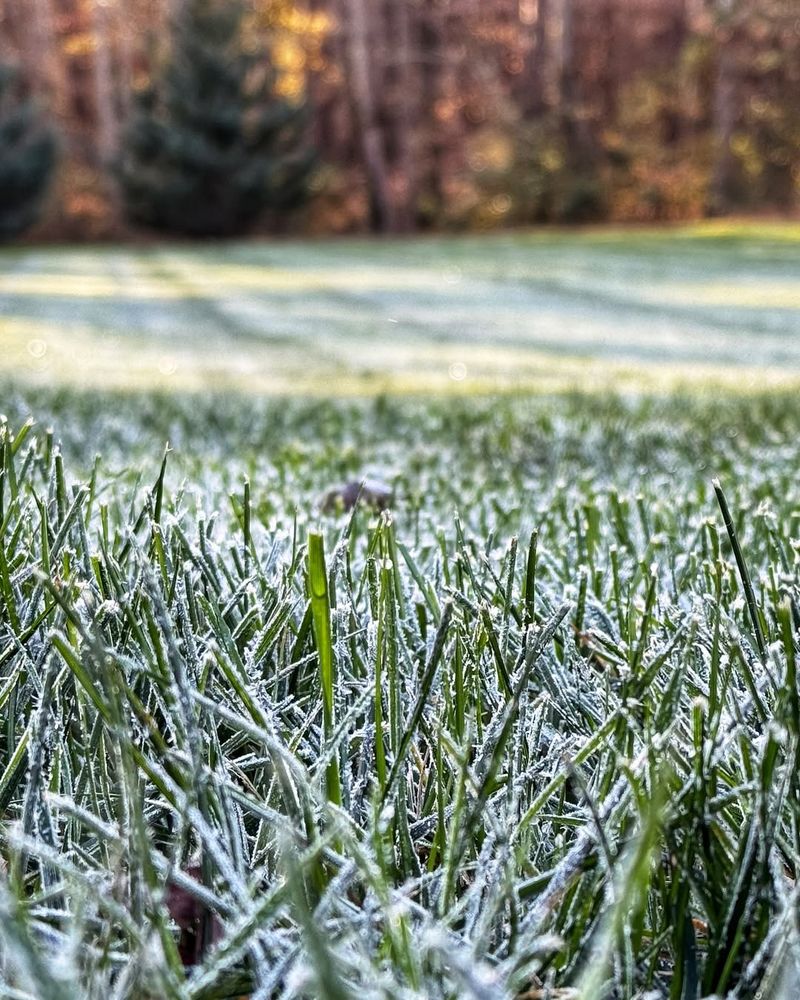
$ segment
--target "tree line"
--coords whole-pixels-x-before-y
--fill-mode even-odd
[[[3,177],[28,177],[30,203],[41,203],[40,231],[67,237],[97,237],[144,226],[197,234],[239,232],[257,225],[287,231],[406,231],[606,220],[662,221],[741,211],[792,211],[800,194],[800,13],[796,0],[304,0],[0,0],[3,66],[0,78],[0,220],[4,205]],[[21,203],[8,182],[5,201]]]

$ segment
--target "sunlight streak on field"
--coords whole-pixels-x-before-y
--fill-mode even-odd
[[[668,390],[680,385],[749,389],[794,387],[800,380],[800,239],[772,229],[748,238],[743,230],[698,228],[655,237],[653,233],[516,234],[499,237],[381,242],[255,243],[185,247],[29,249],[0,253],[0,374],[38,383],[120,388],[225,389],[278,394],[466,393],[499,390]]]

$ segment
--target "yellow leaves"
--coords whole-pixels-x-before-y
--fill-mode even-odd
[[[305,73],[307,65],[307,54],[301,41],[291,35],[282,34],[272,46],[271,55],[274,66],[277,72],[276,90],[283,96],[290,99],[298,99],[302,96],[305,86]]]
[[[262,22],[271,27],[278,27],[298,34],[321,37],[327,34],[334,25],[334,17],[326,11],[318,10],[310,10],[296,3],[292,0],[262,0],[256,4],[257,13]]]
[[[97,42],[95,35],[89,31],[76,32],[66,36],[62,43],[62,49],[65,55],[73,58],[91,54],[96,50]]]
[[[733,135],[730,141],[730,147],[731,151],[741,163],[746,174],[752,178],[758,177],[762,172],[764,163],[752,135],[744,132],[738,132]]]
[[[541,163],[545,170],[551,173],[556,173],[564,167],[564,158],[562,152],[558,149],[554,147],[548,147],[542,153],[540,159]]]
[[[307,58],[305,50],[301,42],[290,36],[284,36],[279,39],[273,48],[272,53],[273,62],[282,72],[299,72],[307,65]]]
[[[281,21],[281,25],[285,30],[314,39],[322,39],[329,33],[334,24],[334,18],[323,11],[312,11],[304,10],[294,5],[290,5],[288,10]]]
[[[307,73],[324,71],[327,64],[324,54],[324,43],[335,26],[335,19],[325,11],[310,10],[289,0],[264,0],[256,6],[255,16],[258,23],[268,30],[271,42],[271,57],[277,73],[276,90],[280,95],[291,100],[300,100],[305,93]]]
[[[473,171],[479,173],[485,171],[496,173],[501,173],[510,169],[514,160],[515,154],[513,138],[509,133],[493,129],[484,129],[468,141],[467,162]]]

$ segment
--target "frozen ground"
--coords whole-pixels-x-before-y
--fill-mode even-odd
[[[610,232],[424,239],[398,242],[241,243],[230,245],[7,250],[0,254],[0,373],[28,381],[106,387],[238,388],[256,392],[355,393],[603,386],[657,388],[697,382],[756,389],[800,383],[800,229],[796,226],[745,227],[715,225],[657,234]]]

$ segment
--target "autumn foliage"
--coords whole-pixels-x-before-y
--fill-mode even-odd
[[[261,225],[317,232],[364,230],[402,231],[616,220],[653,222],[732,212],[791,212],[797,207],[800,173],[800,18],[793,0],[311,0],[247,0],[231,66],[243,58],[272,83],[262,106],[279,101],[303,114],[301,149],[317,151],[309,206],[302,214],[268,213]],[[20,63],[31,89],[45,100],[64,140],[57,190],[44,227],[73,235],[123,232],[128,222],[113,171],[147,96],[168,71],[174,77],[179,24],[190,0],[0,0],[1,34],[8,58]]]

